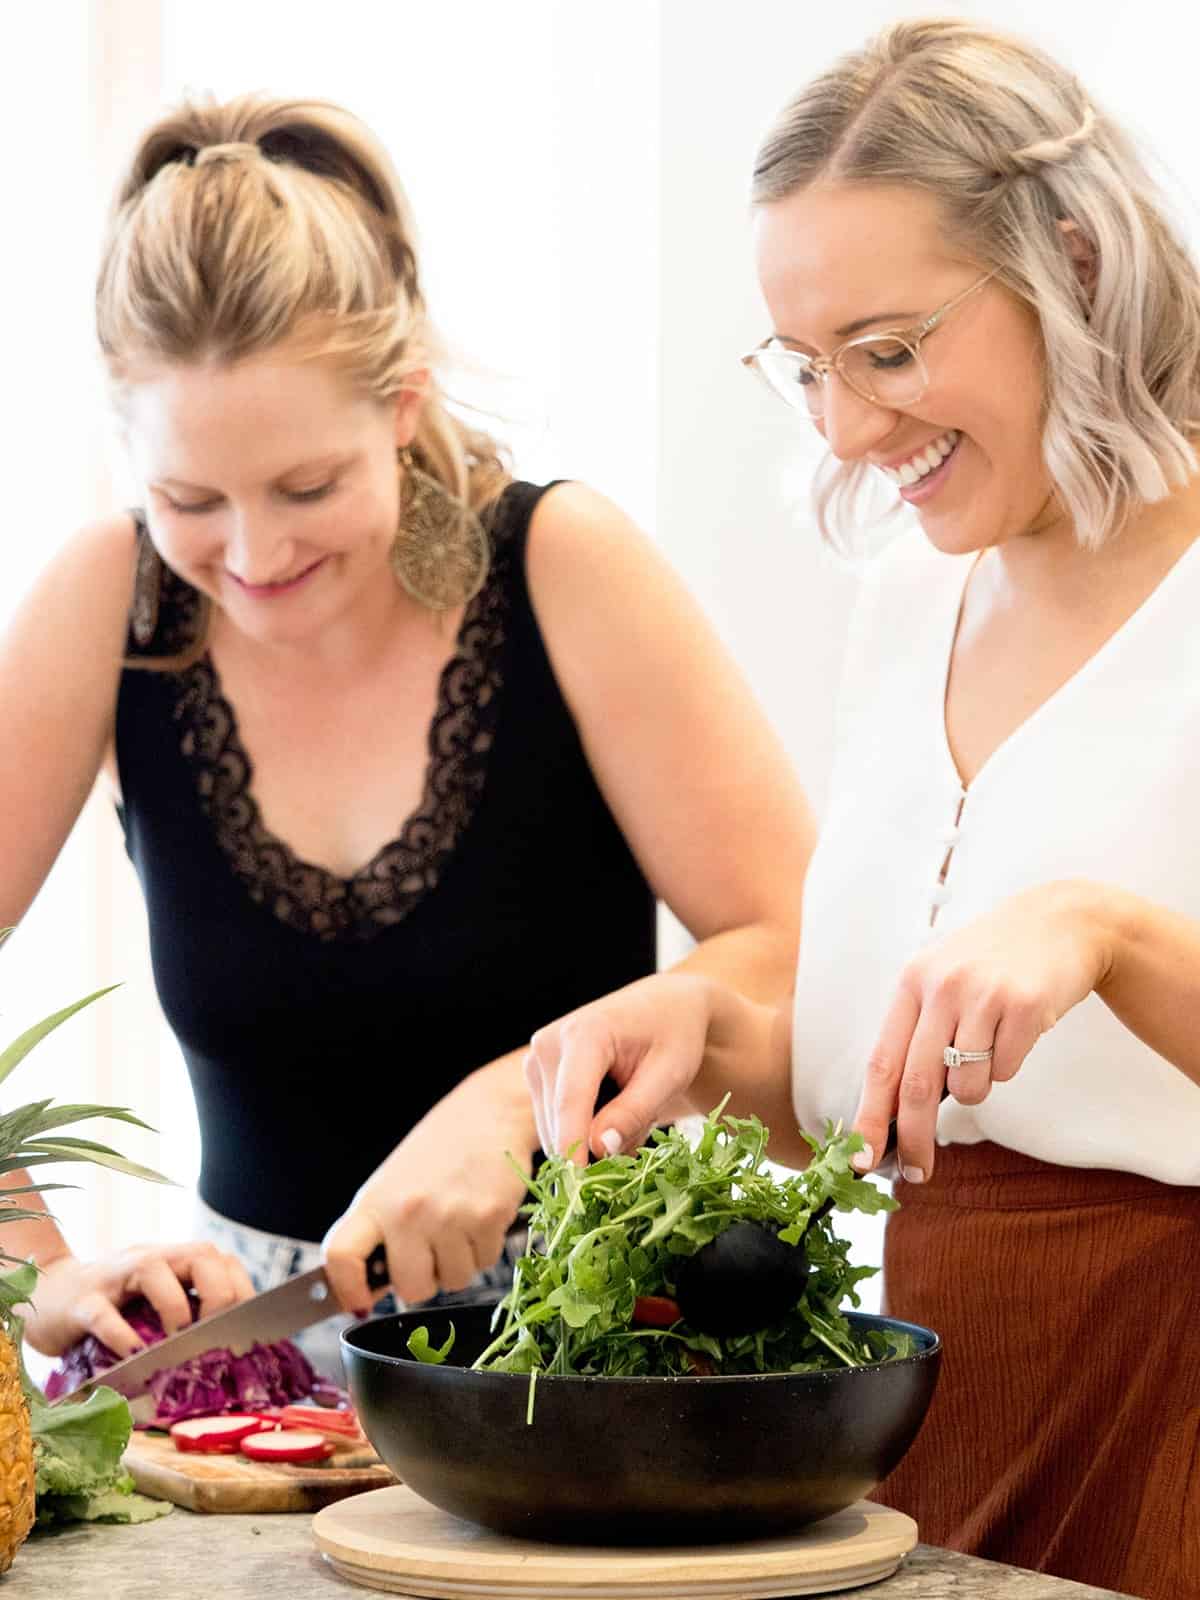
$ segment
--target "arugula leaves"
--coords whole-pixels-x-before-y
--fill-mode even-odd
[[[411,1354],[419,1361],[427,1364],[440,1365],[444,1363],[451,1352],[455,1342],[455,1329],[451,1327],[450,1333],[441,1347],[431,1346],[428,1331],[424,1326],[420,1326],[411,1333],[407,1342],[407,1346]]]
[[[661,1376],[693,1374],[700,1356],[712,1373],[799,1372],[872,1362],[912,1353],[906,1338],[874,1332],[855,1333],[840,1308],[845,1300],[858,1306],[857,1285],[877,1269],[849,1265],[849,1244],[836,1235],[830,1216],[813,1217],[828,1199],[836,1210],[875,1213],[895,1209],[896,1202],[852,1171],[849,1158],[862,1146],[861,1136],[827,1126],[823,1142],[806,1136],[814,1155],[807,1169],[781,1180],[766,1169],[767,1131],[757,1118],[724,1117],[723,1104],[708,1116],[695,1144],[678,1129],[656,1130],[640,1150],[578,1166],[565,1157],[550,1157],[529,1184],[535,1200],[524,1208],[530,1224],[531,1250],[516,1262],[513,1286],[497,1309],[492,1338],[473,1368],[548,1375]],[[678,1263],[741,1219],[774,1223],[787,1244],[804,1239],[811,1272],[802,1295],[789,1315],[764,1331],[717,1340],[679,1321],[667,1328],[634,1325],[635,1299],[672,1294]],[[430,1351],[427,1333],[417,1357],[445,1360],[445,1352]]]

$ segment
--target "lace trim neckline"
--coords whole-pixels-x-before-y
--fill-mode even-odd
[[[217,671],[208,654],[177,675],[172,715],[180,734],[180,749],[193,775],[200,803],[213,828],[218,846],[251,898],[288,926],[324,941],[369,939],[405,919],[432,892],[475,815],[484,788],[503,687],[503,659],[511,601],[512,539],[493,526],[493,560],[487,583],[466,609],[453,654],[440,674],[437,705],[428,733],[428,757],[422,799],[391,840],[349,878],[300,858],[266,826],[251,790],[254,767],[240,740],[235,710],[222,691]],[[185,641],[199,602],[194,590],[168,572],[163,596],[166,625],[159,632]]]

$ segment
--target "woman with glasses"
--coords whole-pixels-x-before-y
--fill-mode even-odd
[[[729,1089],[732,1110],[763,1116],[778,1160],[804,1161],[798,1132],[842,1118],[862,1133],[861,1170],[877,1168],[897,1118],[900,1209],[886,1225],[885,1307],[939,1331],[946,1345],[942,1382],[923,1433],[881,1496],[916,1516],[925,1540],[1159,1600],[1200,1593],[1200,1364],[1194,1358],[1195,1259],[1200,1246],[1200,547],[1200,272],[1174,234],[1130,141],[1067,70],[1038,50],[962,21],[901,22],[812,82],[781,115],[759,152],[754,181],[756,257],[773,332],[746,361],[829,447],[816,502],[824,529],[854,528],[855,491],[881,479],[916,515],[867,569],[848,647],[829,809],[805,884],[803,945],[792,1003],[763,1007],[698,976],[654,977],[534,1035],[526,1067],[546,1145],[624,1150],[662,1116],[710,1107]],[[622,1091],[596,1113],[593,1090],[608,1071]]]
[[[95,1264],[75,1261],[51,1222],[9,1225],[7,1248],[34,1252],[45,1267],[26,1332],[49,1354],[90,1330],[121,1356],[137,1343],[119,1305],[142,1291],[172,1330],[189,1317],[181,1283],[193,1285],[206,1312],[273,1282],[324,1258],[342,1307],[367,1314],[367,1258],[383,1243],[395,1293],[409,1303],[505,1276],[504,1256],[538,1141],[520,1062],[533,1028],[655,968],[655,897],[667,900],[698,942],[681,964],[765,999],[785,985],[795,959],[798,890],[811,842],[806,807],[780,745],[678,579],[618,508],[582,485],[515,482],[499,446],[448,402],[405,200],[387,157],[362,123],[332,105],[250,98],[180,106],[143,133],[121,184],[97,286],[98,333],[139,501],[78,535],[53,562],[0,647],[0,791],[7,845],[0,874],[0,926],[17,922],[40,887],[98,773],[111,785],[147,903],[158,994],[186,1057],[201,1125],[200,1227],[208,1246],[146,1247]],[[329,1372],[337,1362],[336,1329],[313,1358]]]

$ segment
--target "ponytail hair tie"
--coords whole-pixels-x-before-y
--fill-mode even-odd
[[[259,146],[253,143],[236,141],[216,144],[202,148],[195,153],[193,164],[197,167],[211,163],[230,163],[261,159],[263,154]]]

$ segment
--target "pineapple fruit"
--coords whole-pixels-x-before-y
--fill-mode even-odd
[[[0,1334],[0,1573],[7,1571],[33,1524],[35,1513],[35,1463],[29,1415],[21,1381],[20,1363],[16,1347],[6,1332]]]
[[[24,1295],[0,1293],[0,1573],[6,1572],[35,1521],[35,1452],[19,1350],[20,1322],[11,1309]],[[148,1126],[126,1110],[96,1105],[56,1105],[44,1099],[0,1114],[0,1176],[52,1162],[87,1161],[162,1183],[160,1175],[126,1160],[108,1146],[58,1133],[57,1129],[89,1118],[112,1118],[143,1127]],[[111,990],[103,989],[55,1013],[24,1032],[0,1054],[0,1084],[37,1043],[69,1017]],[[3,1222],[36,1218],[44,1213],[20,1206],[20,1196],[63,1187],[59,1184],[32,1184],[0,1192],[0,1266],[23,1268],[31,1278],[31,1268],[3,1249]]]

